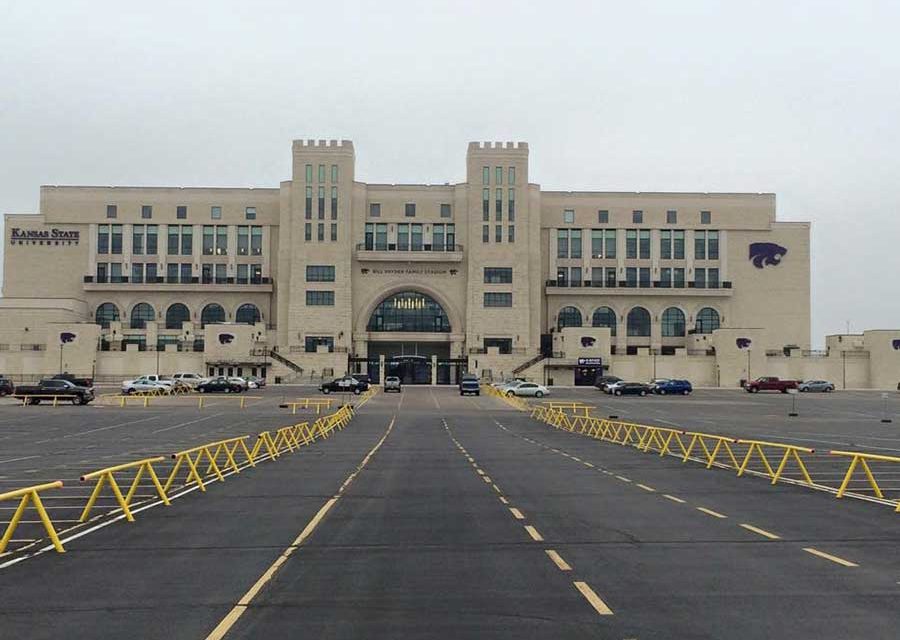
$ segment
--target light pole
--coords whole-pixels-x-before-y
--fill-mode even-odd
[[[59,373],[62,374],[63,372],[63,355],[64,343],[60,337],[60,348],[59,369]]]

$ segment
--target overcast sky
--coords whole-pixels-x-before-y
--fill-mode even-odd
[[[357,180],[375,182],[463,181],[466,143],[471,140],[525,140],[531,144],[531,180],[546,189],[749,191],[777,192],[779,220],[812,221],[812,341],[821,346],[825,334],[851,329],[900,327],[900,258],[895,248],[900,238],[900,3],[893,0],[754,2],[681,0],[612,2],[340,2],[201,2],[28,2],[0,1],[0,213],[36,213],[41,184],[231,186],[275,186],[290,175],[290,141],[295,138],[350,138],[357,150]]]

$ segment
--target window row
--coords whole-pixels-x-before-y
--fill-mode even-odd
[[[128,327],[132,329],[145,329],[148,322],[155,322],[162,319],[162,313],[158,315],[152,304],[142,302],[132,306]],[[165,313],[165,328],[180,330],[183,322],[191,322],[191,314],[187,306],[181,303],[174,303],[168,307]],[[117,322],[125,319],[116,304],[107,302],[98,306],[95,312],[95,322],[103,328],[108,329],[111,322]],[[256,324],[262,320],[262,314],[255,304],[246,303],[239,305],[234,314],[235,322],[241,324]],[[213,323],[225,323],[227,315],[224,308],[219,303],[211,303],[204,306],[200,314],[201,327]]]
[[[439,214],[441,218],[452,218],[452,209],[451,204],[445,203],[441,203],[439,206]],[[369,203],[369,218],[381,217],[381,203],[373,203]],[[416,217],[416,203],[406,203],[404,206],[404,217]]]
[[[547,282],[549,286],[564,287],[603,287],[612,288],[616,287],[661,288],[702,288],[717,289],[721,287],[730,288],[730,283],[720,281],[720,270],[716,268],[694,268],[694,281],[685,282],[685,268],[675,268],[663,267],[659,269],[659,278],[655,281],[651,281],[651,269],[647,267],[625,267],[625,280],[618,280],[616,267],[591,267],[589,274],[580,267],[558,267],[556,281]]]
[[[326,187],[319,186],[316,191],[316,215],[319,220],[324,220],[326,216]],[[330,188],[329,209],[330,220],[337,220],[338,216],[338,188],[335,186]],[[309,220],[313,218],[313,187],[307,186],[305,190],[305,202],[304,207],[305,215],[305,219]]]
[[[365,223],[365,230],[364,243],[361,248],[366,250],[387,251],[451,251],[458,250],[456,245],[455,224],[432,224],[430,243],[422,223],[401,223],[397,224],[394,238],[389,238],[387,223]]]
[[[662,337],[684,337],[687,333],[687,325],[684,312],[679,307],[668,307],[657,319],[660,323]],[[651,333],[651,314],[643,307],[638,306],[631,309],[625,319],[627,337],[649,337]],[[710,334],[721,327],[719,312],[712,307],[704,307],[697,314],[693,333],[702,334]],[[613,337],[617,335],[618,319],[613,309],[604,306],[595,310],[591,317],[591,326],[609,328]],[[573,306],[565,306],[557,314],[557,329],[568,327],[581,327],[583,320],[581,310]]]
[[[583,257],[583,229],[557,228],[557,258],[579,259]],[[617,254],[617,229],[591,229],[591,259],[615,259]],[[651,259],[651,229],[626,229],[625,234],[625,258],[630,259]],[[664,259],[685,260],[685,230],[662,229],[659,238],[659,258]],[[694,232],[694,258],[698,260],[719,260],[719,232],[715,230]]]
[[[106,219],[114,219],[118,218],[118,205],[114,204],[106,204]],[[153,205],[141,205],[141,219],[153,219]],[[245,220],[253,220],[257,219],[257,210],[255,206],[246,206],[244,209]],[[187,205],[178,205],[175,207],[176,219],[187,219],[188,209]],[[222,218],[222,206],[218,205],[214,205],[210,207],[210,219],[217,220]]]
[[[165,276],[162,272],[161,266],[156,263],[132,263],[130,277],[123,270],[123,263],[97,263],[94,283],[117,283],[156,284],[160,283],[177,284],[259,284],[263,284],[262,264],[236,264],[234,277],[228,276],[227,271],[228,265],[224,263],[214,264],[205,263],[201,265],[200,277],[193,277],[193,263],[169,263],[165,265]]]
[[[158,255],[158,225],[149,225],[137,224],[132,226],[132,255]],[[193,225],[167,225],[167,255],[193,255]],[[228,225],[202,225],[202,255],[228,255]],[[108,254],[119,255],[123,253],[123,225],[118,224],[108,225],[98,225],[97,246],[97,253],[103,255]],[[237,225],[237,255],[262,255],[262,226],[252,225]]]
[[[494,242],[498,244],[504,242],[504,229],[503,225],[495,225],[494,230]],[[508,225],[506,228],[506,238],[508,243],[515,243],[516,235],[515,231],[516,227],[513,225]],[[486,224],[482,226],[482,243],[490,243],[491,241],[490,225]]]
[[[326,223],[318,223],[316,226],[316,239],[318,242],[322,242],[326,241]],[[310,242],[313,240],[313,223],[305,223],[304,230],[304,237],[305,241]],[[330,241],[335,242],[338,240],[338,227],[337,223],[330,223],[330,233],[329,235]]]
[[[326,164],[318,164],[318,168],[317,175],[319,183],[324,183],[328,174]],[[338,183],[339,171],[338,165],[332,164],[330,168],[330,183]],[[305,177],[307,183],[312,183],[313,181],[314,164],[305,164]]]
[[[575,224],[575,209],[564,209],[563,214],[563,222],[566,224]],[[644,210],[633,210],[631,218],[632,224],[644,224]],[[666,224],[677,224],[679,219],[677,210],[666,210]],[[598,224],[609,224],[609,210],[598,210],[597,215],[597,220]],[[699,211],[699,224],[712,224],[712,217],[710,211]]]
[[[504,167],[495,165],[493,175],[495,185],[502,185],[504,177]],[[507,184],[512,185],[516,184],[516,166],[509,166],[506,170]],[[482,166],[482,183],[486,185],[491,184],[491,166]]]
[[[494,194],[494,205],[495,221],[499,222],[503,220],[503,202],[504,190],[501,188],[496,188]],[[484,222],[489,222],[491,218],[491,190],[485,187],[482,191],[482,213]],[[506,193],[507,195],[507,218],[508,222],[515,222],[516,217],[515,196],[515,189],[509,188]]]

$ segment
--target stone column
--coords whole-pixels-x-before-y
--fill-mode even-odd
[[[432,354],[431,359],[431,366],[432,364],[431,373],[431,384],[436,386],[437,382],[437,356]]]
[[[375,382],[382,385],[385,377],[385,357],[382,353],[379,357],[378,380]]]

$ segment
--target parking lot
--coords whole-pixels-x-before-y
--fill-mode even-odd
[[[27,546],[42,530],[22,528],[17,550],[0,561],[0,630],[14,637],[117,637],[224,638],[289,637],[302,633],[328,638],[563,638],[894,638],[900,601],[900,520],[891,507],[764,480],[603,442],[546,425],[495,396],[460,397],[455,388],[405,387],[401,394],[377,394],[343,431],[272,464],[263,464],[172,503],[140,513],[135,522],[103,525],[117,505],[107,491],[89,525],[74,523],[90,492],[77,478],[87,471],[141,457],[166,454],[210,440],[259,432],[315,416],[309,409],[294,415],[278,404],[298,397],[320,397],[314,388],[269,388],[249,394],[242,410],[236,396],[211,396],[201,410],[196,397],[165,398],[122,408],[109,401],[86,407],[0,405],[0,479],[7,488],[62,478],[66,486],[44,502],[63,531],[66,554],[42,553],[10,565],[47,541]],[[797,417],[790,396],[699,390],[689,397],[611,398],[594,389],[555,389],[545,401],[573,400],[593,406],[593,414],[684,429],[802,444],[817,449],[854,447],[900,455],[896,396],[887,399],[890,423],[882,423],[881,394],[853,392],[796,396]],[[875,470],[892,497],[900,496],[900,476],[888,467]],[[156,500],[150,485],[142,482],[140,492],[147,505]],[[810,465],[812,475],[829,471],[817,461]]]

